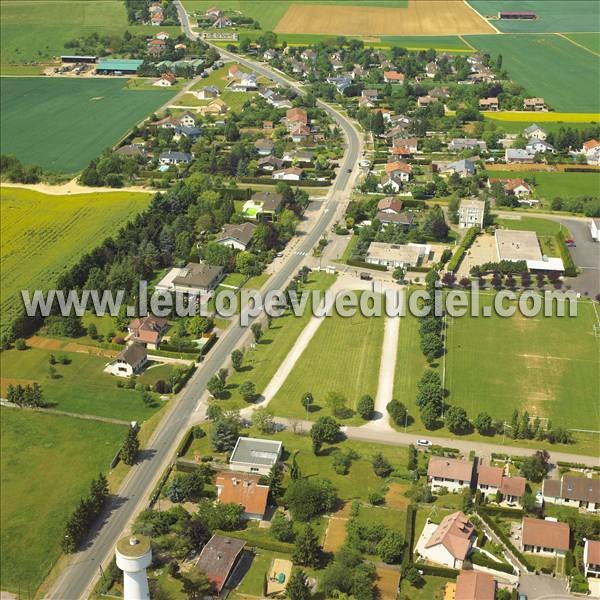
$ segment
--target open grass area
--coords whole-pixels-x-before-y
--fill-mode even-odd
[[[410,598],[410,600],[443,600],[444,598],[446,583],[454,581],[448,578],[427,575],[423,577],[424,583],[421,587],[417,588],[413,586],[407,581],[401,581],[400,588],[400,598]]]
[[[384,320],[380,318],[368,318],[358,312],[352,318],[344,318],[336,314],[331,317],[326,317],[296,363],[292,371],[272,401],[273,409],[280,415],[295,418],[303,418],[307,415],[300,402],[303,393],[309,392],[313,394],[315,402],[313,409],[307,416],[312,419],[332,412],[326,403],[328,392],[339,392],[346,398],[348,407],[354,410],[360,397],[365,394],[376,397],[380,358],[383,339]]]
[[[520,218],[512,219],[507,219],[497,218],[495,221],[496,226],[507,229],[523,231],[534,231],[541,236],[550,236],[555,235],[562,230],[568,238],[569,234],[567,228],[562,225],[559,222],[541,218],[521,216]]]
[[[542,35],[508,34],[504,35],[469,36],[465,39],[478,49],[495,57],[502,53],[504,67],[512,79],[524,86],[527,95],[544,97],[547,104],[556,111],[587,112],[600,112],[599,79],[597,65],[597,57],[588,51],[575,45],[568,40],[558,35]],[[564,4],[561,2],[551,2],[550,4]],[[553,73],[550,78],[547,73]]]
[[[1,463],[2,467],[1,524],[0,538],[3,551],[0,558],[1,573],[0,584],[3,590],[26,593],[31,597],[60,555],[60,541],[64,524],[68,516],[88,489],[91,479],[108,470],[110,461],[124,438],[127,429],[122,426],[16,409],[1,408]]]
[[[501,11],[507,12],[514,11],[528,11],[535,12],[538,18],[534,20],[521,20],[517,19],[492,21],[493,25],[503,33],[536,33],[571,32],[598,32],[600,19],[600,8],[597,3],[586,0],[555,0],[549,2],[545,0],[469,0],[469,4],[484,16],[495,16]]]
[[[526,121],[514,120],[509,117],[516,116],[520,116],[524,113],[511,113],[507,119],[500,119],[486,112],[485,119],[494,124],[497,132],[522,134],[525,129],[531,125],[537,124],[541,127],[548,133],[556,133],[562,128],[569,128],[581,131],[587,130],[594,125],[594,121],[586,121],[582,120],[576,121],[565,120],[555,117],[557,120],[549,121],[538,118],[538,115],[524,115],[528,117]],[[574,116],[581,120],[579,113],[574,113],[568,116]],[[553,115],[556,113],[543,113],[544,115]],[[595,116],[600,119],[600,114]]]
[[[567,198],[582,196],[600,196],[600,172],[557,172],[535,171],[488,171],[489,176],[502,179],[513,178],[525,178],[533,183],[535,190],[533,197],[549,201],[556,197]]]
[[[0,191],[0,256],[2,263],[2,284],[0,290],[0,305],[3,327],[7,327],[21,304],[20,290],[45,290],[51,287],[59,275],[74,264],[83,254],[96,246],[146,207],[151,198],[150,194],[123,192],[87,194],[69,196],[54,196],[23,189],[2,187]]]
[[[30,348],[24,351],[14,349],[2,352],[0,356],[0,363],[2,374],[2,392],[5,393],[8,383],[19,383],[23,384],[38,382],[42,387],[45,401],[51,403],[53,408],[65,411],[114,418],[128,421],[133,420],[144,421],[158,410],[160,404],[157,400],[154,406],[148,407],[143,403],[140,392],[116,387],[120,379],[102,371],[109,359],[101,356],[94,356],[78,352],[66,352],[62,350],[45,350],[37,348]],[[49,360],[51,353],[58,357],[64,355],[71,361],[68,365],[56,364],[55,368],[58,376],[55,380],[49,376]],[[144,382],[149,383],[165,376],[161,366],[147,371]]]
[[[583,46],[592,52],[600,55],[600,33],[569,33],[566,37],[575,43]]]
[[[114,145],[127,130],[164,104],[175,92],[161,88],[146,91],[127,89],[125,81],[117,78],[64,78],[21,77],[1,79],[0,98],[2,138],[0,147],[2,154],[14,154],[25,164],[34,164],[55,172],[74,173],[82,169],[106,148]]]
[[[470,46],[459,36],[381,36],[380,40],[382,44],[386,44],[392,47],[397,46],[406,48],[410,50],[420,50],[433,48],[441,52],[449,51],[450,52],[467,52],[471,50]]]
[[[2,41],[1,61],[2,65],[47,61],[68,52],[64,45],[67,41],[92,34],[121,36],[127,29],[132,33],[145,33],[152,34],[156,32],[152,26],[133,26],[128,24],[125,6],[123,2],[91,2],[84,0],[49,0],[42,2],[27,0],[10,0],[2,3],[0,26]],[[160,28],[172,34],[180,32],[178,27]]]
[[[513,409],[528,410],[531,416],[546,417],[566,427],[599,430],[600,426],[600,409],[597,402],[589,394],[589,389],[597,389],[600,384],[600,371],[598,367],[599,341],[592,330],[597,318],[590,302],[579,302],[577,317],[543,317],[524,318],[519,312],[510,318],[502,318],[496,315],[486,318],[454,318],[448,329],[448,344],[446,386],[450,391],[449,404],[463,406],[471,418],[483,411],[498,419],[509,419]],[[491,303],[492,295],[481,296],[482,305]]]

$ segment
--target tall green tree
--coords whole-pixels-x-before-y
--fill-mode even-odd
[[[321,558],[321,548],[318,541],[318,538],[311,526],[307,524],[296,537],[295,545],[292,555],[293,562],[304,566],[315,567],[319,565]]]

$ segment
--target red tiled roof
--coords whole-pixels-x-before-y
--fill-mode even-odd
[[[524,517],[522,523],[522,541],[524,545],[528,545],[544,547],[559,550],[569,550],[570,530],[568,523],[550,521],[542,519],[537,519],[528,517]]]
[[[471,547],[471,537],[474,531],[474,526],[462,512],[458,512],[448,515],[444,518],[425,546],[427,548],[442,544],[455,559],[460,560],[465,559]]]
[[[233,503],[242,505],[247,513],[263,515],[266,509],[269,487],[265,485],[259,485],[260,476],[255,475],[231,472],[220,472],[216,478],[216,485],[220,490],[218,497],[219,503]]]
[[[492,576],[486,573],[474,571],[463,571],[459,573],[456,584],[455,596],[455,600],[494,600],[496,585]]]

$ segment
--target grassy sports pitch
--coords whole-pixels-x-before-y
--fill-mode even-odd
[[[126,427],[117,425],[15,409],[2,408],[0,422],[2,435],[0,436],[2,473],[1,531],[0,538],[3,551],[0,560],[0,584],[3,590],[27,592],[31,598],[60,554],[60,539],[65,520],[88,489],[90,481],[102,471],[106,473],[110,462],[126,433]]]
[[[3,154],[15,154],[24,164],[36,164],[55,172],[74,173],[82,169],[106,148],[112,146],[133,126],[162,105],[173,96],[173,91],[143,91],[126,89],[126,80],[93,78],[72,79],[39,77],[35,78],[2,78],[0,99],[2,138],[0,149]]]
[[[509,35],[467,36],[465,39],[479,50],[496,57],[501,53],[504,60],[503,65],[512,79],[524,86],[527,94],[544,97],[547,104],[557,111],[574,112],[600,112],[600,95],[598,87],[597,56],[558,35]],[[548,77],[548,73],[552,73],[553,77]]]
[[[56,280],[58,275],[75,263],[79,257],[96,246],[105,238],[111,235],[135,215],[145,209],[151,198],[150,194],[123,192],[54,196],[23,189],[3,187],[0,191],[0,210],[1,232],[0,255],[3,267],[0,306],[3,316],[3,326],[7,326],[21,304],[19,290],[48,289]]]
[[[536,13],[538,18],[534,20],[492,20],[493,25],[503,33],[541,33],[564,32],[598,32],[600,19],[600,5],[596,2],[585,0],[469,0],[469,4],[483,16],[495,16],[501,11],[531,11]]]

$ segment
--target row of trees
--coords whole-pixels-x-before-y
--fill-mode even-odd
[[[28,407],[41,408],[46,406],[43,396],[43,391],[40,385],[36,381],[31,385],[28,384],[24,386],[20,384],[15,385],[9,384],[7,388],[6,397],[7,401],[22,407]]]

